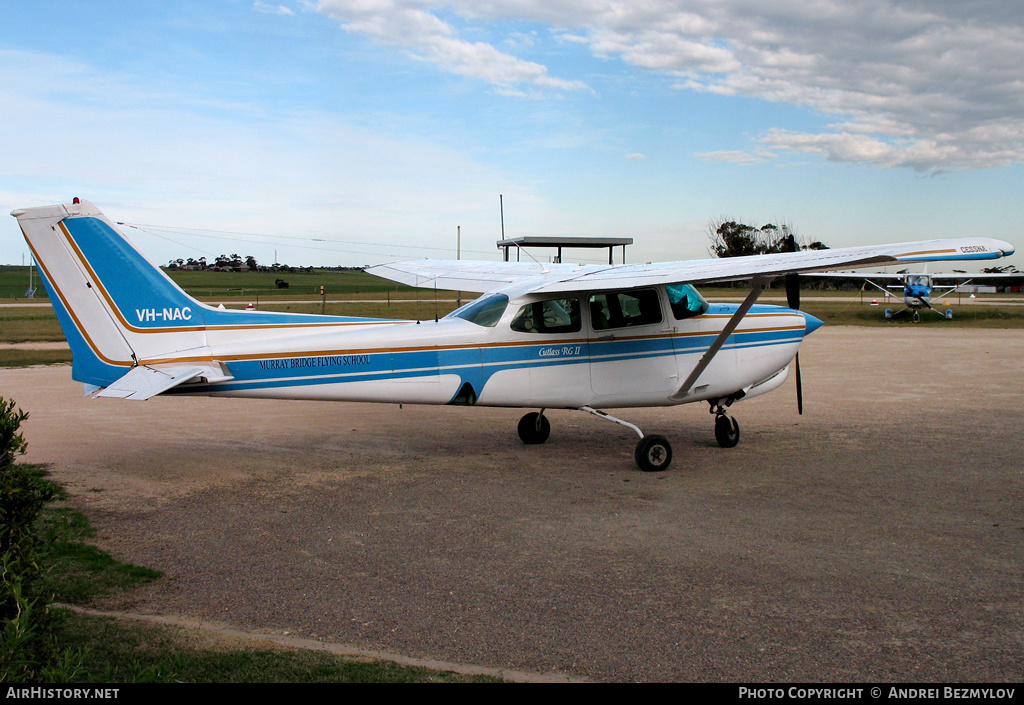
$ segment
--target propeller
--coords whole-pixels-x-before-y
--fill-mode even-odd
[[[795,272],[786,274],[785,282],[788,307],[795,310],[800,310],[800,290],[799,275]],[[803,412],[802,386],[799,359],[799,351],[794,358],[798,412],[801,416]],[[786,240],[786,251],[795,252],[799,249],[793,234],[791,233]]]

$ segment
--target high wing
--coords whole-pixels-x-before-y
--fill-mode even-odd
[[[902,263],[996,259],[1012,254],[1015,247],[1004,241],[988,238],[958,238],[885,245],[853,247],[728,258],[631,265],[588,265],[428,260],[414,260],[370,267],[366,272],[411,286],[464,291],[484,292],[513,285],[517,294],[580,291],[598,288],[611,289],[677,283],[697,284],[841,269],[886,266]]]

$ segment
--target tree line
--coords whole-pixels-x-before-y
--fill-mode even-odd
[[[719,258],[779,253],[790,251],[789,238],[794,236],[798,250],[824,250],[830,248],[820,241],[803,242],[795,234],[791,226],[787,224],[780,225],[769,224],[759,227],[724,219],[709,222],[708,233],[711,244],[710,250],[713,255]]]
[[[281,272],[312,271],[313,267],[293,267],[286,264],[276,263],[269,265],[260,265],[254,256],[250,255],[243,257],[237,254],[228,255],[220,254],[211,264],[206,257],[171,259],[164,268],[171,270],[201,271],[266,272]]]

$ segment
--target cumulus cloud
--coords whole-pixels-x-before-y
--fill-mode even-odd
[[[385,44],[405,49],[418,58],[428,61],[456,74],[483,80],[506,92],[518,92],[517,87],[526,85],[542,89],[565,90],[578,90],[587,88],[583,81],[562,79],[551,76],[545,66],[510,55],[485,42],[473,42],[459,38],[454,28],[428,9],[426,4],[412,0],[321,0],[317,8],[340,23],[344,30],[366,36]]]
[[[593,55],[619,60],[635,69],[669,76],[681,90],[743,96],[804,107],[837,119],[828,129],[815,133],[775,129],[762,136],[766,148],[816,154],[832,160],[860,162],[930,171],[1004,166],[1024,162],[1024,82],[1020,77],[1020,57],[1024,55],[1024,23],[1012,4],[977,0],[817,0],[811,3],[761,0],[501,0],[321,0],[316,8],[338,21],[345,29],[406,50],[453,73],[477,78],[512,93],[526,86],[543,90],[578,90],[587,87],[586,76],[552,76],[544,65],[499,51],[490,43],[466,40],[446,17],[499,30],[525,22],[547,26],[554,37],[588,48]]]

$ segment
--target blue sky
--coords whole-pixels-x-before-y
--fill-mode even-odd
[[[0,210],[84,199],[97,203],[154,261],[235,253],[294,264],[361,265],[419,256],[454,258],[457,227],[465,258],[497,259],[502,195],[506,235],[630,236],[636,240],[626,255],[633,262],[706,257],[709,223],[726,217],[754,224],[787,223],[803,238],[837,246],[967,235],[992,235],[1024,248],[1024,91],[1018,62],[1024,54],[1024,14],[1013,1],[818,0],[812,4],[766,0],[605,1],[591,0],[323,0],[166,2],[37,2],[4,4],[0,14],[0,147]],[[0,221],[0,263],[21,263],[27,252],[13,217]]]

